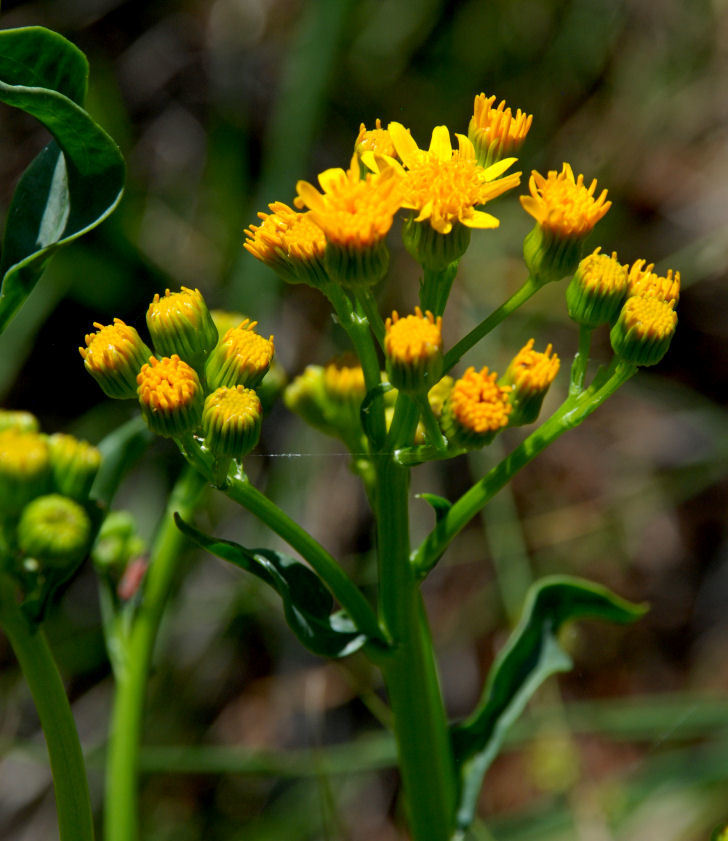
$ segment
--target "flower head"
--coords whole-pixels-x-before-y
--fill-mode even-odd
[[[203,401],[203,391],[196,371],[177,355],[160,359],[151,356],[148,363],[144,365],[137,378],[139,403],[145,420],[152,431],[162,436],[168,437],[183,436],[198,427],[201,417]]]
[[[0,431],[0,517],[11,516],[19,513],[26,504],[35,497],[48,491],[51,477],[49,449],[47,439],[42,435],[16,428],[10,427]]]
[[[468,137],[473,144],[480,164],[486,167],[505,156],[516,152],[524,142],[534,118],[518,109],[514,117],[511,107],[506,108],[505,100],[501,101],[497,107],[493,107],[496,99],[494,95],[487,97],[482,92],[474,99],[474,113],[469,125]]]
[[[609,255],[600,253],[601,249],[597,247],[594,252],[581,260],[575,275],[567,288],[566,297],[569,314],[576,322],[589,328],[612,322],[616,317],[623,303],[627,293],[627,267],[619,263],[616,252]]]
[[[414,314],[400,318],[396,311],[386,320],[384,345],[387,358],[387,368],[390,379],[395,388],[406,391],[427,391],[440,375],[442,367],[442,319],[439,315],[436,319],[429,310],[423,315],[420,308],[416,306]]]
[[[395,147],[387,130],[382,128],[381,120],[377,117],[374,129],[367,130],[365,124],[361,123],[359,133],[355,142],[355,150],[361,159],[363,153],[370,152],[376,155],[381,155],[393,157],[396,155]]]
[[[271,213],[258,212],[258,216],[263,222],[259,225],[251,225],[245,230],[246,240],[243,245],[249,253],[273,269],[285,281],[291,283],[306,283],[317,287],[326,280],[322,262],[326,246],[326,238],[322,230],[313,219],[310,213],[299,213],[282,202],[275,202],[269,205]]]
[[[38,432],[39,425],[36,417],[29,412],[17,410],[8,410],[0,409],[0,431],[11,428],[25,432]]]
[[[512,360],[501,382],[512,386],[510,397],[513,408],[509,423],[512,426],[533,423],[538,416],[544,398],[560,368],[560,359],[553,351],[550,343],[543,352],[534,351],[534,339],[530,339]]]
[[[675,300],[667,302],[655,297],[632,296],[628,298],[621,311],[618,320],[609,334],[615,354],[624,360],[633,364],[646,366],[655,364],[661,360],[668,348],[677,325],[677,316],[674,310]]]
[[[659,276],[653,271],[654,263],[646,264],[645,259],[639,259],[633,263],[629,270],[627,285],[628,296],[652,297],[668,302],[672,301],[678,303],[680,291],[680,272],[669,270],[665,276]]]
[[[325,366],[323,376],[324,388],[329,398],[340,402],[354,403],[358,407],[366,395],[366,388],[363,370],[359,361],[354,355],[349,353],[339,355],[333,359]]]
[[[523,208],[534,218],[541,227],[555,236],[562,238],[583,237],[591,231],[596,223],[604,216],[611,206],[611,201],[606,200],[607,190],[605,189],[595,198],[597,182],[594,178],[588,188],[581,173],[576,180],[572,169],[568,163],[564,163],[561,172],[549,171],[546,178],[534,170],[529,180],[530,195],[519,197]]]
[[[439,234],[449,234],[456,223],[472,228],[495,228],[500,222],[493,216],[477,208],[519,184],[521,172],[500,177],[516,160],[511,157],[485,169],[478,164],[474,147],[468,137],[457,134],[458,148],[453,150],[449,130],[444,126],[437,126],[433,131],[428,150],[419,148],[409,132],[398,122],[389,123],[388,130],[394,146],[406,169],[398,168],[402,174],[403,207],[417,211],[416,222],[427,222]]]
[[[509,398],[511,386],[502,386],[497,383],[497,373],[489,373],[487,366],[478,372],[474,367],[470,367],[454,384],[445,403],[442,420],[445,433],[456,445],[466,447],[477,447],[489,443],[498,432],[507,425],[511,408]]]
[[[64,568],[78,564],[83,558],[89,547],[91,535],[91,523],[88,515],[82,506],[73,500],[59,494],[37,497],[24,508],[17,529],[18,546],[24,554],[51,568]]]
[[[228,330],[208,359],[206,370],[206,376],[210,388],[215,389],[223,386],[232,387],[239,385],[254,388],[259,384],[268,370],[274,355],[274,346],[273,335],[266,339],[255,331],[257,323],[246,318],[236,327]]]
[[[206,398],[202,416],[202,428],[206,445],[214,455],[240,459],[256,446],[260,436],[262,416],[262,405],[255,391],[241,386],[236,386],[231,388],[223,387],[217,389]]]
[[[58,433],[49,437],[50,458],[54,487],[62,494],[80,502],[85,502],[88,498],[93,482],[101,466],[101,452],[89,443],[66,434]]]
[[[201,371],[207,356],[217,343],[218,333],[203,297],[199,290],[182,287],[179,292],[171,292],[168,288],[163,296],[156,293],[147,311],[146,322],[156,350],[158,354],[168,356],[176,353],[182,359],[197,370]]]
[[[79,347],[79,351],[84,361],[85,368],[94,378],[109,397],[120,399],[128,399],[136,397],[136,379],[139,371],[152,353],[133,327],[126,325],[121,319],[115,318],[113,324],[105,326],[99,323],[93,323],[98,332],[85,335],[85,348]]]

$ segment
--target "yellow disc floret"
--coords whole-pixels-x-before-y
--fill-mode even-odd
[[[160,359],[150,356],[149,363],[144,365],[138,376],[138,397],[143,416],[152,431],[166,437],[185,435],[199,426],[202,411],[203,393],[199,379],[194,369],[176,355]]]
[[[531,126],[533,117],[518,109],[514,115],[503,99],[495,108],[495,95],[487,97],[482,93],[475,97],[474,112],[469,125],[468,136],[475,148],[481,166],[487,166],[503,157],[518,150],[523,143]]]
[[[520,196],[521,204],[528,213],[535,218],[539,225],[559,237],[583,237],[592,230],[594,226],[607,212],[611,206],[611,201],[606,201],[607,192],[606,188],[595,198],[597,182],[594,178],[587,188],[582,173],[576,179],[569,163],[564,163],[561,172],[550,171],[546,177],[534,170],[529,180],[530,196]]]
[[[258,216],[263,222],[259,225],[251,225],[246,229],[244,246],[248,252],[276,271],[283,280],[290,283],[307,283],[316,287],[326,280],[322,262],[326,246],[326,238],[322,230],[313,219],[310,213],[299,213],[281,201],[269,204],[271,213],[258,212]]]
[[[677,316],[674,310],[675,301],[667,302],[654,297],[633,296],[628,298],[620,313],[618,321],[611,330],[610,337],[615,353],[625,361],[638,365],[653,365],[660,361],[667,350],[677,325]]]
[[[424,314],[417,306],[414,314],[400,318],[396,311],[386,320],[384,345],[387,358],[387,369],[390,380],[397,389],[408,391],[428,390],[439,378],[442,367],[442,317],[435,318],[429,310]]]
[[[207,381],[210,388],[215,389],[223,386],[232,387],[239,385],[254,388],[259,384],[268,370],[275,352],[273,336],[266,339],[255,331],[257,323],[246,318],[238,326],[227,331],[209,358],[206,368]]]
[[[660,276],[654,272],[654,263],[646,264],[645,259],[639,259],[633,263],[629,270],[628,281],[628,296],[653,297],[666,302],[678,302],[680,291],[680,272],[669,270],[665,276]]]
[[[121,319],[115,318],[113,324],[105,326],[99,323],[93,323],[98,332],[85,335],[85,348],[79,347],[79,351],[84,361],[85,368],[96,380],[109,397],[120,399],[128,399],[136,397],[136,379],[139,371],[151,354],[150,350],[133,327],[126,325]]]
[[[456,381],[446,401],[443,413],[443,428],[448,437],[456,444],[464,447],[481,446],[490,442],[497,432],[507,425],[511,408],[509,398],[511,386],[502,386],[497,383],[497,373],[490,373],[486,366],[480,372],[470,366],[461,378]]]

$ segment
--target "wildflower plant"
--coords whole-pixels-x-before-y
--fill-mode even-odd
[[[500,221],[491,213],[496,199],[520,186],[521,173],[512,169],[533,118],[481,94],[476,98],[468,137],[437,125],[425,147],[399,122],[360,129],[349,166],[322,171],[317,186],[299,180],[292,204],[274,201],[245,232],[245,248],[289,283],[306,283],[325,295],[352,345],[348,355],[306,369],[284,390],[284,403],[310,426],[345,443],[372,505],[379,574],[374,605],[324,546],[252,484],[245,469],[246,456],[257,443],[263,419],[262,393],[274,355],[273,337],[266,339],[248,318],[232,325],[214,341],[204,300],[195,289],[154,299],[149,317],[162,307],[158,326],[149,325],[154,352],[142,361],[143,342],[121,328],[101,327],[82,352],[87,368],[110,396],[133,397],[127,385],[135,375],[141,413],[152,432],[174,439],[189,466],[171,504],[178,530],[201,547],[261,579],[279,594],[290,628],[308,649],[329,659],[361,651],[382,671],[392,715],[411,837],[417,841],[442,841],[463,837],[473,819],[481,784],[507,730],[541,682],[572,664],[557,640],[562,624],[585,616],[629,623],[644,612],[598,585],[562,575],[536,581],[528,595],[521,619],[492,668],[480,701],[465,721],[449,723],[420,586],[461,530],[518,471],[567,430],[580,424],[644,365],[654,365],[666,352],[675,329],[679,274],[658,277],[642,260],[629,269],[598,249],[586,255],[586,239],[610,207],[606,192],[567,165],[544,176],[534,171],[520,203],[536,224],[524,240],[525,282],[510,298],[448,349],[442,342],[449,294],[472,235],[492,236]],[[434,525],[418,546],[410,543],[410,472],[423,462],[446,460],[489,445],[507,428],[538,423],[543,400],[562,367],[551,343],[542,352],[527,335],[502,377],[487,358],[459,373],[460,359],[546,283],[565,281],[565,306],[578,327],[579,341],[564,402],[514,449],[455,501],[424,494],[433,507]],[[133,839],[136,819],[135,776],[140,696],[154,628],[138,613],[126,642],[126,673],[122,668],[109,753],[107,841]],[[282,537],[303,560],[207,535],[193,524],[192,516],[204,484],[210,483]],[[422,269],[419,297],[405,314],[381,314],[374,294],[389,265],[387,238],[399,213],[405,247]],[[174,560],[163,547],[140,598],[158,619]],[[610,324],[613,355],[588,379],[592,332]],[[144,638],[135,649],[135,627]],[[117,340],[124,352],[111,353]]]

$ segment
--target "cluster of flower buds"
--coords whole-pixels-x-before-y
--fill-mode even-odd
[[[260,388],[270,401],[272,390],[282,387],[282,378],[278,370],[269,388],[265,390],[263,382],[274,357],[273,337],[266,338],[255,331],[256,322],[226,313],[210,313],[200,291],[183,288],[179,291],[156,295],[148,309],[146,322],[154,349],[153,354],[135,329],[116,319],[110,326],[96,325],[97,331],[85,337],[86,348],[79,348],[86,368],[110,397],[137,399],[143,416],[150,429],[160,436],[174,438],[183,445],[197,435],[215,458],[216,481],[223,484],[232,459],[240,460],[256,446],[260,435],[263,407],[256,390]]]
[[[17,575],[66,573],[80,562],[88,552],[92,534],[92,524],[88,506],[91,488],[101,464],[101,453],[86,442],[65,434],[45,435],[41,433],[36,419],[30,413],[0,410],[0,559]]]

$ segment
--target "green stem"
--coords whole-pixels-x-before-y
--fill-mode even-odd
[[[195,509],[205,486],[205,478],[189,466],[184,471],[171,494],[163,520],[157,534],[144,586],[143,596],[124,648],[124,660],[118,665],[118,680],[111,722],[107,760],[106,799],[104,834],[106,841],[136,841],[139,835],[138,776],[139,752],[142,731],[145,696],[155,640],[172,585],[179,570],[179,558],[186,539],[174,524],[173,515],[177,511],[184,517],[190,517]]]
[[[398,466],[389,453],[377,456],[377,527],[381,617],[395,643],[394,652],[382,662],[382,668],[393,714],[400,766],[413,841],[447,841],[453,828],[456,798],[455,768],[428,624],[417,580],[409,560],[408,471]],[[400,440],[410,440],[417,420],[411,402],[401,401],[397,407],[392,429],[398,429]]]
[[[506,301],[460,340],[445,354],[443,374],[447,373],[462,357],[484,337],[502,322],[505,318],[522,305],[539,290],[542,284],[537,283],[533,278],[529,277],[525,283]]]
[[[384,349],[385,324],[381,316],[372,292],[370,288],[365,288],[357,293],[356,297],[363,313],[367,318],[370,327],[380,347]]]
[[[444,452],[447,447],[447,441],[443,435],[438,421],[433,412],[426,395],[420,395],[417,401],[420,410],[420,414],[428,442],[434,447],[437,452]]]
[[[460,531],[514,475],[568,429],[578,425],[637,371],[636,367],[625,363],[618,363],[609,379],[598,390],[589,389],[575,397],[569,397],[555,413],[482,479],[476,483],[456,501],[422,543],[413,556],[412,561],[419,575],[424,577],[435,564],[451,541]]]
[[[420,290],[420,306],[423,311],[430,311],[436,316],[443,315],[459,263],[458,259],[444,269],[438,270],[423,267],[423,278]]]
[[[54,784],[60,841],[94,841],[93,819],[83,755],[73,716],[60,675],[42,629],[31,629],[16,602],[13,582],[4,574],[0,574],[0,621],[12,646],[31,692],[46,740]]]
[[[236,477],[231,479],[224,492],[232,499],[247,509],[293,547],[315,570],[360,630],[375,640],[386,642],[373,610],[361,592],[354,584],[331,555],[307,532],[250,483],[247,477]]]
[[[574,358],[571,371],[571,379],[569,391],[569,395],[577,395],[583,391],[588,362],[591,348],[591,342],[593,330],[580,324],[579,335],[579,343],[577,352]]]

